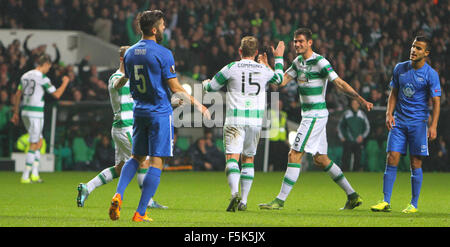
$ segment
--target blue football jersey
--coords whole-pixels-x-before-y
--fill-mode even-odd
[[[134,115],[144,117],[164,113],[172,114],[172,108],[170,99],[171,93],[166,80],[172,78],[176,77],[175,64],[172,52],[168,49],[158,44],[152,40],[141,40],[128,49],[124,55],[125,71],[125,76],[130,80],[130,92],[134,100]]]
[[[428,102],[431,97],[441,96],[440,80],[437,72],[426,63],[418,70],[412,69],[411,60],[396,64],[390,84],[394,88],[398,88],[398,98],[394,113],[394,118],[401,121],[410,122],[427,120],[429,115],[429,109]]]

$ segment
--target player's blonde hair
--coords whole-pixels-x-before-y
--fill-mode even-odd
[[[52,62],[50,56],[47,54],[42,54],[37,58],[36,63],[38,66],[42,66],[46,63],[47,63],[51,64]]]
[[[126,51],[130,46],[121,46],[118,51],[119,53],[120,58],[123,58]]]
[[[242,56],[245,57],[249,57],[254,56],[256,52],[258,49],[258,41],[256,37],[252,36],[246,36],[241,40],[241,44],[240,48],[242,52]]]

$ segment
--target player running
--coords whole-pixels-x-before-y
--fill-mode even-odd
[[[131,141],[133,121],[133,112],[132,108],[134,103],[130,93],[129,82],[126,83],[122,88],[116,89],[115,85],[117,86],[118,80],[124,73],[124,66],[123,59],[125,52],[130,46],[123,46],[119,48],[119,53],[120,65],[118,70],[110,76],[108,83],[108,88],[110,96],[111,105],[114,113],[114,120],[111,131],[111,135],[115,144],[115,164],[117,165],[105,169],[87,183],[80,183],[77,188],[78,193],[77,198],[77,203],[78,207],[83,207],[85,202],[90,194],[97,188],[112,181],[114,179],[119,177],[124,164],[131,156],[131,151],[132,145]],[[146,173],[149,167],[148,159],[141,163],[137,172],[137,179],[139,187],[142,188],[143,181]],[[159,204],[151,198],[148,207],[151,208],[158,208],[167,209],[168,207]]]
[[[124,75],[119,78],[117,88],[121,87],[129,80],[131,94],[134,100],[133,115],[132,156],[123,166],[115,194],[112,199],[109,211],[109,215],[112,220],[119,219],[124,192],[142,162],[149,156],[150,167],[144,178],[140,202],[132,220],[136,222],[149,222],[153,220],[147,216],[146,209],[149,201],[154,195],[158,187],[165,157],[173,157],[173,112],[170,97],[170,91],[181,94],[208,118],[210,117],[209,111],[201,104],[186,92],[179,82],[176,76],[174,59],[171,51],[159,44],[163,38],[165,23],[162,11],[154,10],[145,11],[138,16],[139,27],[142,33],[142,39],[127,50],[124,56]]]
[[[392,79],[390,83],[392,89],[389,96],[386,114],[386,126],[389,131],[387,143],[387,156],[386,167],[383,179],[383,188],[384,200],[370,208],[375,212],[391,212],[390,201],[394,183],[396,178],[397,168],[401,155],[406,155],[408,145],[410,156],[412,197],[410,203],[402,212],[405,213],[416,213],[418,210],[418,202],[423,178],[422,167],[422,162],[424,157],[429,155],[428,150],[428,139],[432,141],[437,137],[437,127],[440,111],[440,100],[441,92],[439,76],[437,72],[425,61],[430,53],[431,43],[429,39],[423,36],[416,36],[413,42],[410,51],[410,60],[397,64],[394,69]],[[429,127],[427,126],[429,117],[428,101],[431,97],[433,107],[431,123]]]
[[[51,59],[48,55],[44,54],[37,59],[37,67],[34,69],[27,72],[22,76],[17,90],[15,96],[15,102],[13,108],[14,112],[11,120],[13,124],[18,125],[19,117],[19,107],[21,104],[21,99],[23,94],[23,100],[21,108],[22,112],[21,113],[23,123],[30,137],[29,136],[30,147],[25,160],[26,164],[21,179],[21,183],[29,184],[30,183],[39,183],[43,182],[39,175],[39,169],[40,151],[42,144],[42,132],[44,124],[44,109],[45,103],[44,98],[45,92],[51,94],[55,99],[59,99],[61,97],[70,81],[69,77],[63,76],[61,86],[56,89],[51,83],[50,79],[46,76],[52,65]],[[31,179],[30,176],[30,170],[31,172]]]
[[[283,55],[285,47],[283,42],[281,41],[273,52],[275,57],[275,72],[264,64],[253,61],[258,53],[258,40],[252,36],[246,36],[241,41],[241,45],[239,49],[239,53],[241,57],[241,61],[233,62],[224,67],[210,80],[203,81],[203,87],[206,92],[216,91],[225,86],[227,87],[226,102],[226,118],[223,129],[223,133],[226,161],[226,172],[227,178],[231,191],[231,199],[229,205],[226,210],[235,212],[236,208],[241,211],[247,210],[247,200],[254,177],[254,157],[260,137],[262,122],[266,105],[266,84],[271,83],[280,84],[283,79]],[[239,181],[241,186],[241,193],[239,196]],[[241,162],[242,170],[239,169],[239,159]]]
[[[362,199],[355,191],[345,177],[342,171],[327,155],[327,151],[328,145],[326,135],[326,126],[328,118],[328,111],[326,106],[325,97],[326,89],[328,81],[332,81],[338,89],[350,97],[357,100],[366,110],[370,111],[374,105],[364,99],[350,86],[338,76],[326,59],[312,50],[313,43],[311,30],[304,28],[300,28],[294,32],[294,44],[296,52],[299,56],[294,60],[291,66],[285,73],[281,87],[285,85],[295,78],[300,96],[302,119],[295,140],[291,145],[291,149],[288,155],[288,164],[279,194],[272,202],[259,204],[260,209],[283,209],[284,203],[297,180],[300,174],[301,160],[305,152],[313,154],[314,164],[326,171],[333,180],[344,190],[347,195],[347,201],[343,209],[352,209],[358,206],[362,203]]]

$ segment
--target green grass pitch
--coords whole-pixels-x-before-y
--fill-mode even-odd
[[[108,214],[109,203],[115,191],[118,179],[97,189],[89,197],[83,209],[76,206],[77,185],[81,182],[88,182],[97,172],[70,172],[40,173],[45,182],[41,184],[19,184],[21,173],[7,172],[0,172],[0,227],[129,227],[133,226],[176,227],[398,227],[402,226],[415,227],[450,227],[450,173],[425,173],[419,204],[419,212],[412,215],[402,214],[401,210],[410,202],[410,173],[398,172],[391,203],[393,211],[389,213],[374,213],[368,208],[382,199],[382,173],[344,173],[355,189],[363,197],[363,205],[353,210],[340,211],[346,200],[345,194],[324,172],[308,171],[301,174],[282,210],[274,211],[261,210],[256,206],[260,203],[269,202],[278,194],[284,173],[280,172],[265,173],[257,172],[249,198],[247,211],[231,213],[225,211],[229,201],[230,194],[224,172],[163,172],[155,200],[170,207],[166,210],[149,210],[153,223],[133,223],[131,219],[139,201],[140,193],[135,177],[126,190],[121,212],[121,218],[117,221],[110,221]]]

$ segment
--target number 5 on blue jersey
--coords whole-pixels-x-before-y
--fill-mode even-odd
[[[138,71],[143,69],[143,65],[134,65],[134,72],[135,80],[137,81],[141,81],[141,84],[136,85],[136,87],[140,93],[145,94],[147,90],[146,89],[146,80],[144,75],[139,73],[140,72]]]

